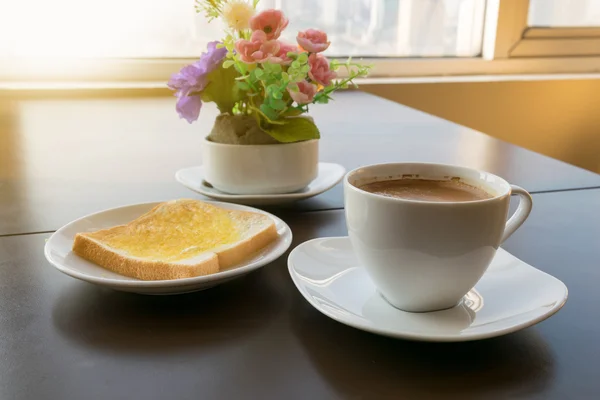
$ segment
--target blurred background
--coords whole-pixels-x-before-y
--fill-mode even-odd
[[[291,20],[287,33],[290,41],[298,30],[314,27],[327,31],[332,42],[328,56],[355,56],[369,59],[375,66],[372,76],[361,84],[360,89],[456,122],[502,139],[600,173],[600,80],[600,0],[261,0],[260,8],[281,8]],[[0,98],[6,115],[12,100],[27,97],[77,95],[95,96],[116,90],[120,95],[171,95],[164,85],[171,73],[200,55],[207,42],[221,37],[222,26],[215,22],[208,24],[203,16],[195,13],[193,0],[0,0]]]

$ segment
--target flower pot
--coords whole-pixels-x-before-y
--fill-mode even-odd
[[[304,188],[317,177],[318,167],[318,139],[289,143],[267,144],[259,145],[237,144],[223,144],[204,139],[202,147],[202,155],[205,180],[218,190],[232,194],[277,194],[294,192]]]

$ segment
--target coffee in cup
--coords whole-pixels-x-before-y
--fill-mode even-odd
[[[367,192],[389,197],[411,200],[428,201],[451,202],[473,201],[486,199],[494,197],[481,188],[470,185],[461,181],[460,178],[456,178],[445,180],[438,180],[411,178],[410,177],[398,179],[377,181],[360,186],[359,188]]]

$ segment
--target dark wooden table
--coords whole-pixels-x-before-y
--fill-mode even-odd
[[[534,327],[499,338],[468,343],[438,344],[394,340],[356,330],[331,320],[314,310],[297,292],[287,273],[287,256],[247,276],[207,291],[179,296],[157,297],[120,293],[63,276],[46,262],[42,252],[47,233],[81,214],[121,204],[191,195],[171,180],[175,169],[202,162],[198,159],[198,131],[207,125],[188,126],[173,120],[169,99],[34,100],[10,102],[0,114],[0,250],[0,399],[183,399],[214,398],[285,399],[476,398],[597,399],[600,392],[600,323],[598,317],[600,270],[600,203],[599,176],[510,145],[428,115],[366,95],[351,93],[339,96],[335,106],[314,110],[324,134],[322,160],[339,162],[349,168],[368,163],[398,160],[420,160],[453,162],[487,169],[539,193],[534,195],[534,209],[529,220],[503,247],[532,265],[561,279],[569,287],[570,299],[558,314]],[[295,245],[314,237],[346,235],[340,191],[334,190],[315,199],[277,212],[293,228]]]
[[[565,307],[553,317],[531,328],[499,338],[468,343],[438,344],[394,340],[359,331],[328,319],[310,306],[296,290],[287,272],[286,256],[248,276],[210,290],[187,295],[158,297],[121,293],[72,279],[49,267],[41,251],[48,233],[0,238],[0,352],[3,367],[0,371],[0,398],[5,399],[267,399],[403,399],[464,398],[502,399],[506,398],[565,399],[596,399],[600,390],[600,322],[598,317],[600,270],[600,189],[534,195],[535,208],[529,220],[506,244],[505,248],[520,258],[564,281],[571,295]],[[315,237],[346,235],[343,210],[284,215],[294,232],[294,245]]]

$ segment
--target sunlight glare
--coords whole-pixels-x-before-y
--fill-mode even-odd
[[[7,57],[48,57],[52,58],[107,57],[148,57],[181,56],[181,54],[165,54],[165,50],[173,47],[182,49],[181,45],[173,46],[174,41],[185,43],[193,40],[196,15],[193,6],[194,0],[152,1],[148,0],[0,0],[0,38],[0,55]]]

